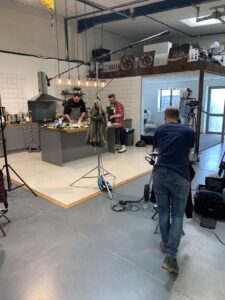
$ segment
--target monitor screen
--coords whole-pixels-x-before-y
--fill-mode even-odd
[[[28,101],[28,110],[31,111],[32,119],[32,121],[37,121],[54,120],[56,116],[56,102],[54,101],[50,101],[45,100],[41,101]]]

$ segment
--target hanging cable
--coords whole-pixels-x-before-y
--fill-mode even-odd
[[[57,62],[58,70],[59,80],[60,78],[60,70],[59,55],[59,47],[58,32],[58,27],[57,12],[57,4],[56,6],[57,1],[55,1],[55,11],[54,9],[55,16],[56,32],[56,40],[57,56]]]
[[[76,50],[77,54],[76,52],[77,59],[79,55],[79,51],[78,38],[78,30],[76,30]],[[77,11],[78,13],[77,6],[77,0],[75,0],[75,14],[77,17]]]
[[[68,83],[70,86],[71,82],[71,77],[70,68],[69,53],[69,48],[68,39],[67,42],[67,58],[68,62],[67,60],[68,70],[69,70],[68,73],[69,73],[68,76]],[[65,12],[66,22],[65,26],[67,26],[67,31],[68,29],[68,20],[67,22],[68,14],[68,2],[69,1],[65,0]],[[67,35],[67,40],[68,38],[68,33]]]
[[[76,58],[80,57],[79,56],[79,50],[78,35],[78,30],[76,30]],[[78,70],[77,73],[78,79],[77,83],[80,87],[81,84],[80,77],[79,69],[80,65],[78,65],[77,70]],[[77,0],[75,0],[75,14],[77,17],[78,13]]]
[[[111,79],[103,88],[98,91],[98,94],[106,88],[114,79]]]
[[[84,4],[84,8],[85,20],[85,48],[86,52],[85,54],[86,58],[85,56],[85,61],[88,61],[88,50],[87,35],[87,30],[86,15],[87,11],[86,10],[86,4]],[[86,64],[86,86],[90,87],[89,86],[88,75],[88,67]]]

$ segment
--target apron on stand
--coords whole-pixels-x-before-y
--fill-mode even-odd
[[[73,121],[78,122],[79,119],[81,115],[81,112],[80,107],[73,107],[70,114],[70,117]]]

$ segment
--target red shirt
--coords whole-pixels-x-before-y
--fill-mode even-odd
[[[115,123],[116,123],[122,127],[124,126],[124,108],[122,104],[117,100],[116,101],[114,105],[114,113],[115,115],[120,114],[121,116],[122,117],[115,118]]]

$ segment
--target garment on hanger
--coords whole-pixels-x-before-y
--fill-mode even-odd
[[[101,101],[97,100],[96,99],[91,110],[90,115],[90,124],[86,139],[86,143],[95,147],[105,148],[107,145],[107,121],[106,114],[102,107]]]

